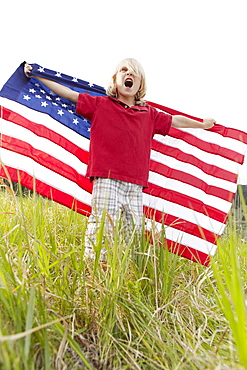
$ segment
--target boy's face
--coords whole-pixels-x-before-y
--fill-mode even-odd
[[[136,94],[140,88],[141,83],[141,79],[139,76],[135,75],[131,72],[129,70],[127,67],[123,67],[117,72],[116,77],[116,86],[118,94],[118,97],[121,101],[121,97],[134,100]]]

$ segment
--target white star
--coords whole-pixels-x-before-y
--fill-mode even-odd
[[[90,132],[90,127],[86,130],[89,132]]]
[[[54,102],[51,103],[55,106],[58,106],[58,104]]]
[[[59,116],[60,114],[61,118],[64,113],[60,108],[57,113]]]
[[[41,106],[46,107],[48,106],[48,103],[46,101],[42,101],[44,102],[41,102]]]
[[[42,73],[43,71],[44,73],[44,67],[39,67],[38,71]]]
[[[40,99],[43,98],[39,95],[35,95],[36,98]]]
[[[48,95],[46,95],[46,99],[48,100],[52,100],[52,98]]]
[[[74,120],[73,118],[73,123],[77,125],[79,122],[79,121],[76,117]]]
[[[33,89],[29,89],[30,94],[31,93],[35,93],[36,91],[36,90],[32,88]]]
[[[91,88],[92,86],[93,88],[94,84],[89,82],[88,84]]]
[[[61,72],[57,72],[55,76],[60,77],[61,77]]]
[[[45,91],[44,90],[40,90],[41,93],[45,94]]]
[[[24,94],[23,99],[28,101],[32,98],[27,95],[25,95]]]
[[[88,122],[88,121],[85,117],[83,120],[84,122]]]
[[[62,107],[66,108],[68,105],[66,104],[62,104]]]
[[[60,101],[61,100],[59,96],[58,98],[57,96],[56,101]]]
[[[72,80],[74,82],[78,82],[78,80],[75,76]]]
[[[73,114],[75,113],[71,110],[68,110],[69,113]]]

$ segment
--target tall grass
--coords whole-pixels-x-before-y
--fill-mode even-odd
[[[170,369],[174,370],[205,369],[247,369],[246,360],[246,244],[233,229],[222,241],[212,264],[207,268],[172,254],[156,245],[150,245],[144,236],[139,240],[134,236],[128,241],[122,239],[121,225],[117,226],[113,239],[108,246],[108,264],[83,259],[83,241],[87,220],[81,215],[37,195],[15,196],[9,187],[0,193],[1,210],[0,245],[0,369]],[[97,240],[99,250],[102,235]],[[165,238],[164,231],[160,237]]]
[[[247,250],[246,243],[241,238],[241,233],[232,215],[230,216],[228,231],[223,240],[218,242],[218,261],[216,260],[212,261],[212,266],[218,287],[217,296],[220,307],[221,306],[225,316],[228,321],[237,349],[240,361],[247,370],[247,301],[246,297],[247,277],[247,271],[246,267],[247,257]],[[239,186],[239,192],[244,216],[247,221],[247,214],[246,207],[241,188]]]

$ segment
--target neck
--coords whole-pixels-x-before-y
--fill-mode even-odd
[[[121,96],[117,96],[118,100],[119,100],[125,104],[126,104],[131,107],[132,106],[136,105],[135,104],[135,98],[133,97],[127,97],[120,95]]]

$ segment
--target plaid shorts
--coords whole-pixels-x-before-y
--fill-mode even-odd
[[[117,180],[106,178],[96,178],[94,181],[92,197],[92,214],[89,216],[88,225],[85,237],[85,247],[91,250],[96,239],[96,235],[99,228],[102,217],[105,213],[105,234],[108,238],[112,235],[117,221],[121,219],[123,223],[126,235],[128,235],[135,230],[139,233],[141,231],[143,215],[143,210],[142,187],[143,186]]]

